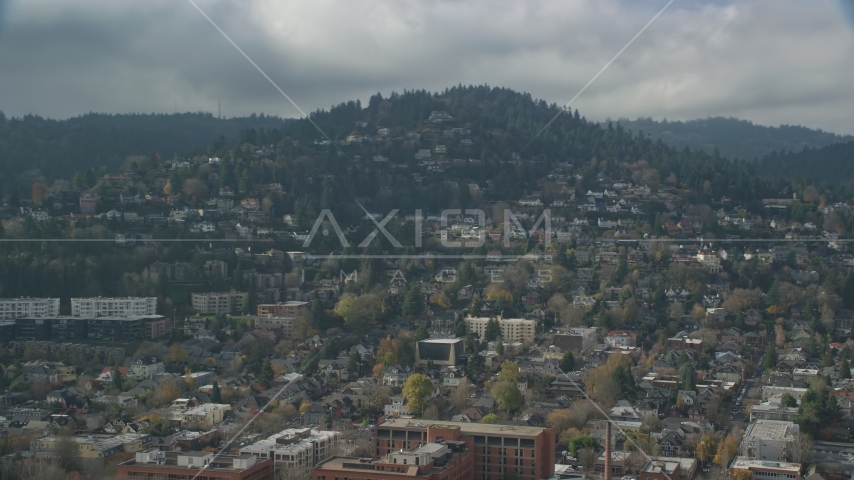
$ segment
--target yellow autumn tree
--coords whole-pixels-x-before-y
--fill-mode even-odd
[[[753,475],[752,471],[745,469],[734,469],[732,472],[732,478],[735,480],[752,480]]]
[[[515,383],[517,382],[520,374],[519,371],[519,367],[517,361],[505,360],[501,365],[501,370],[499,373],[499,380],[504,381]]]

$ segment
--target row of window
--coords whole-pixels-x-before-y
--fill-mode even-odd
[[[792,479],[792,480],[796,478],[796,475],[792,474],[775,473],[758,471],[754,471],[754,474],[759,477],[769,478]]]

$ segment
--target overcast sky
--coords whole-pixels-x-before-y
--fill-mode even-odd
[[[351,99],[412,88],[435,90],[458,84],[486,84],[526,91],[549,102],[566,103],[668,0],[412,0],[364,1],[195,0],[306,112]],[[687,119],[718,115],[742,117],[763,124],[800,124],[854,135],[854,15],[844,7],[854,0],[677,0],[572,106],[591,119],[649,116],[658,119]],[[186,0],[0,0],[0,39],[0,108],[7,116],[31,113],[62,119],[88,112],[167,112],[204,110],[215,113],[221,100],[223,115],[232,116],[260,112],[289,117],[300,115]]]

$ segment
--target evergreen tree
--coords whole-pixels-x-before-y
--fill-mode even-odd
[[[214,381],[210,398],[212,403],[222,403],[222,398],[219,386],[217,381]]]
[[[850,365],[847,359],[843,359],[840,364],[840,368],[839,379],[851,379]]]
[[[252,315],[256,314],[257,306],[257,295],[255,283],[255,277],[254,272],[250,277],[249,287],[243,298],[243,312]]]
[[[768,291],[766,295],[766,303],[772,305],[778,305],[780,301],[779,292],[779,281],[775,279],[772,285]]]
[[[414,336],[414,338],[416,342],[429,338],[429,333],[427,329],[424,325],[420,325],[416,330]]]
[[[312,326],[318,330],[321,326],[325,317],[325,312],[322,304],[319,298],[315,297],[312,301],[310,310]]]
[[[347,369],[350,374],[357,374],[360,369],[360,357],[358,353],[355,348],[351,350],[349,357],[347,365]]]
[[[265,356],[262,346],[256,344],[256,345],[252,347],[247,365],[247,371],[257,376],[260,374]]]
[[[767,348],[763,362],[762,366],[764,371],[771,371],[777,367],[778,361],[778,357],[776,347],[773,343]]]
[[[116,391],[122,392],[124,387],[124,380],[121,375],[117,364],[113,369],[115,376],[113,383],[113,386],[118,390]]]
[[[268,389],[273,379],[274,374],[271,363],[269,358],[264,361],[260,372],[256,378],[257,382]]]
[[[694,364],[690,362],[687,362],[679,367],[678,373],[679,389],[682,390],[689,390],[693,391],[696,390],[696,377],[697,373]]]
[[[481,301],[479,295],[474,294],[470,305],[469,312],[472,316],[476,317],[480,315],[481,311]]]
[[[243,289],[243,272],[241,263],[238,261],[237,265],[232,275],[232,288],[238,291]]]
[[[854,274],[849,273],[845,281],[843,288],[843,293],[842,298],[846,309],[854,309]]]
[[[495,342],[495,350],[497,355],[502,356],[504,355],[504,351],[505,351],[502,337],[498,337]]]
[[[564,354],[561,360],[560,365],[561,370],[565,373],[567,373],[573,370],[575,366],[575,360],[574,356],[570,350],[567,350]]]
[[[455,328],[455,336],[458,338],[462,338],[466,336],[468,332],[467,329],[465,322],[461,320],[456,323]]]
[[[410,318],[420,314],[424,311],[424,305],[422,295],[417,284],[412,284],[408,290],[405,296],[402,308],[402,311],[404,315]]]
[[[487,324],[484,337],[489,341],[493,341],[501,336],[501,330],[499,322],[496,318],[490,318]]]

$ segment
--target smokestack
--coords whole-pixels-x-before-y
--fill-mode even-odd
[[[612,456],[611,451],[611,420],[606,420],[605,433],[605,448],[604,471],[603,480],[611,480],[611,460]]]

